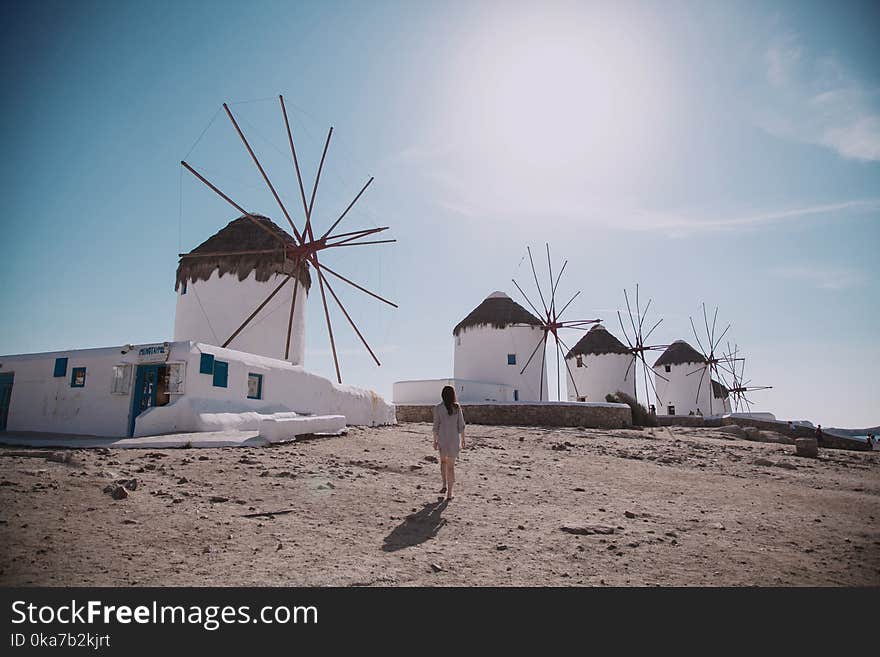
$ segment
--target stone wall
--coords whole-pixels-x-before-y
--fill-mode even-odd
[[[593,405],[573,403],[543,403],[539,404],[519,403],[508,404],[462,404],[465,420],[469,424],[522,426],[566,426],[592,428],[622,428],[631,426],[631,410],[626,404],[611,404]],[[433,422],[432,405],[396,405],[396,414],[398,422]]]
[[[714,418],[708,419],[698,416],[657,416],[658,425],[665,426],[704,427],[716,427],[728,425],[737,425],[743,427],[754,427],[761,430],[772,431],[794,439],[799,438],[815,438],[815,428],[796,425],[790,426],[785,422],[779,421],[775,422],[750,418],[732,417]],[[823,432],[823,447],[861,451],[867,451],[867,444],[861,441],[846,437],[838,436]]]

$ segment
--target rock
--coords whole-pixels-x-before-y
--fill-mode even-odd
[[[434,573],[443,571],[443,569],[439,564],[433,563],[429,565]]]
[[[746,440],[759,441],[761,432],[757,428],[748,426],[743,428]]]
[[[229,498],[228,497],[218,496],[219,495],[214,495],[209,498],[210,503],[222,503],[227,502]]]
[[[112,453],[111,452],[108,448],[97,448],[96,453],[100,455],[108,456]]]
[[[815,438],[811,437],[806,438],[797,438],[795,441],[796,451],[796,455],[802,457],[814,458],[818,456],[818,444]]]
[[[72,452],[54,452],[45,458],[48,461],[62,463],[72,463]]]
[[[772,466],[776,464],[772,461],[764,458],[757,458],[752,461],[753,465],[764,466]]]
[[[721,433],[722,433],[742,439],[746,439],[747,435],[743,428],[737,425],[727,425],[721,427],[716,430]]]
[[[791,463],[781,461],[774,464],[778,467],[791,470],[796,470],[797,466]]]
[[[602,525],[597,525],[574,523],[567,523],[561,527],[561,530],[567,533],[578,535],[584,535],[601,534],[606,535],[615,533],[615,528],[610,526]]]
[[[117,484],[122,486],[128,490],[132,491],[136,490],[138,486],[138,482],[136,478],[130,479],[120,479],[116,481]]]
[[[774,431],[759,431],[759,441],[764,442],[783,444],[794,444],[794,439]]]
[[[637,513],[636,515],[635,513],[630,511],[626,511],[625,513],[625,517],[632,519],[637,517]]]
[[[573,489],[575,493],[576,492],[586,492],[584,488],[578,487],[577,487]]]
[[[111,493],[111,497],[115,500],[120,500],[128,498],[129,494],[127,490],[123,486],[115,485]]]
[[[714,529],[721,530],[726,530],[725,526],[721,523],[714,523],[710,526]]]
[[[186,477],[182,477],[178,479],[177,484],[180,485],[188,483],[189,481]]]
[[[432,455],[428,455],[428,456],[423,457],[423,460],[427,462],[433,463],[437,463],[438,461],[437,457]]]
[[[139,523],[135,520],[131,519],[125,519],[121,522],[123,522],[123,524],[127,524],[132,525],[137,524]]]
[[[496,550],[499,551],[503,551],[508,549],[508,546],[503,544],[501,544],[496,546]]]

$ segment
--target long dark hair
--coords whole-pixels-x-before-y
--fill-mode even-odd
[[[442,390],[441,397],[444,404],[449,415],[453,414],[454,409],[458,407],[455,391],[452,386],[445,386]]]

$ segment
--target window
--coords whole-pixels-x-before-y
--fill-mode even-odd
[[[263,378],[262,374],[248,373],[248,383],[247,398],[252,399],[262,399],[262,382]]]
[[[518,401],[518,391],[516,388],[514,391],[514,401]]]
[[[516,365],[516,355],[515,353],[513,354],[507,354],[507,361],[508,365]]]
[[[68,358],[66,357],[60,357],[55,359],[54,372],[54,377],[65,377],[67,372]]]
[[[671,366],[667,364],[667,365],[664,366],[665,370],[667,373],[671,372]]]
[[[668,415],[675,415],[675,406],[673,405],[669,405],[667,409],[668,413]]]
[[[582,355],[578,355],[576,358],[576,366],[579,368],[583,367],[583,359]]]
[[[71,387],[85,387],[86,372],[86,368],[84,367],[72,368]]]
[[[131,380],[132,365],[128,364],[121,364],[113,367],[111,386],[111,394],[127,395],[129,392]]]
[[[215,360],[213,362],[213,386],[226,388],[228,381],[228,363]]]
[[[203,374],[214,374],[214,355],[207,353],[202,353],[200,360],[200,367],[199,372]]]

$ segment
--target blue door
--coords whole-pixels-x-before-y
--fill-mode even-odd
[[[156,405],[157,397],[157,390],[159,379],[159,371],[160,365],[139,365],[137,368],[135,382],[133,392],[132,409],[130,414],[130,418],[128,434],[129,437],[133,436],[136,417],[146,410]]]
[[[11,400],[11,396],[14,373],[4,373],[0,375],[0,431],[5,431],[7,426],[8,413]]]

